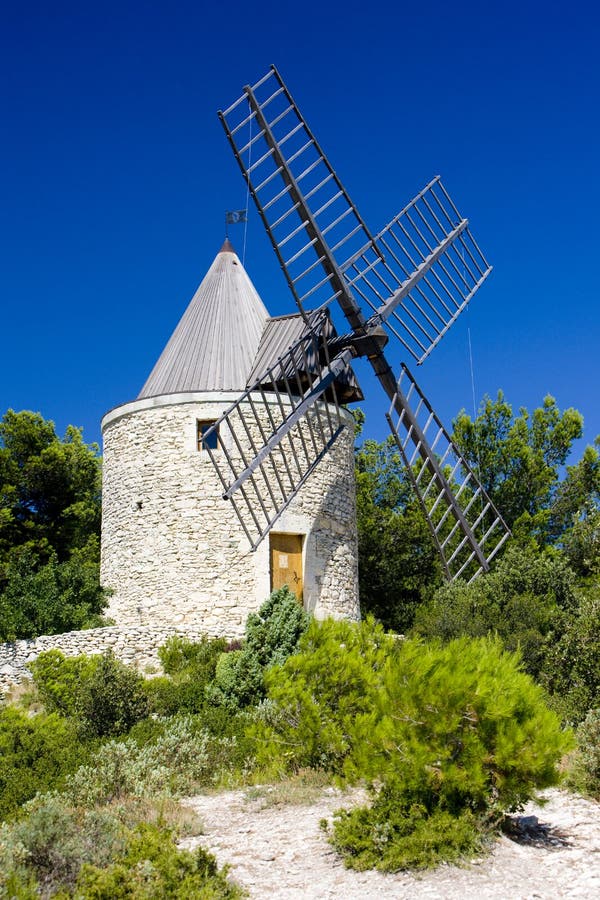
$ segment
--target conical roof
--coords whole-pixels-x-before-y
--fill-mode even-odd
[[[138,399],[173,393],[227,390],[242,391],[245,387],[259,344],[268,313],[230,242],[226,240],[192,299],[138,396]]]

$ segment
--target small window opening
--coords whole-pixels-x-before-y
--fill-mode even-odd
[[[219,429],[217,428],[206,437],[206,433],[215,425],[216,420],[197,420],[197,450],[200,451],[208,449],[214,450],[218,448]]]

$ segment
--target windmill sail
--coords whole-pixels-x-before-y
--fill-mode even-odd
[[[309,300],[312,306],[326,306],[337,300],[353,330],[366,330],[373,312],[420,364],[446,332],[491,271],[469,229],[467,219],[462,219],[439,177],[430,182],[374,239],[303,117],[275,67],[254,86],[247,86],[240,98],[219,116],[299,308],[303,310]]]
[[[374,265],[379,255],[369,231],[304,119],[275,67],[271,67],[266,76],[252,86],[247,86],[242,96],[219,116],[297,304],[302,311],[308,302],[313,307],[325,306],[338,299],[353,328],[364,325],[364,317],[357,312],[355,301],[346,298],[348,292],[342,272],[356,258],[369,258]]]
[[[315,468],[343,431],[345,413],[341,410],[336,384],[349,379],[349,363],[353,354],[350,348],[343,349],[331,360],[328,347],[333,332],[329,317],[324,312],[312,317],[302,337],[261,374],[239,398],[223,414],[204,435],[205,447],[220,478],[225,498],[230,499],[253,549],[260,543]]]
[[[220,472],[226,496],[241,495],[261,539],[338,435],[335,428],[319,429],[314,456],[300,454],[303,411],[313,416],[327,391],[335,391],[335,380],[356,356],[366,357],[392,404],[388,421],[411,474],[449,578],[486,570],[509,531],[405,367],[402,376],[410,381],[409,396],[418,397],[417,406],[428,410],[428,422],[422,430],[383,352],[385,327],[420,365],[439,342],[492,270],[439,178],[435,178],[377,235],[373,237],[298,109],[275,66],[269,72],[254,85],[245,87],[242,96],[219,116],[298,307],[308,326],[310,318],[338,303],[350,327],[351,334],[315,345],[314,357],[320,359],[330,343],[325,368],[318,368],[308,394],[293,387],[300,363],[296,349],[286,357],[288,412],[284,412],[252,445],[254,457],[231,466],[227,478]],[[288,471],[296,464],[299,476],[282,483],[274,462],[277,452],[285,457],[285,441],[290,441],[291,458],[281,461]],[[439,430],[431,446],[426,436],[432,421]],[[263,519],[246,495],[254,489]],[[239,415],[246,401],[242,398],[226,417]],[[441,440],[447,445],[440,459],[435,448]],[[417,457],[422,461],[419,472],[411,471]],[[278,375],[269,373],[270,384],[278,384]],[[307,313],[307,303],[316,308],[316,313]],[[249,391],[266,389],[259,382]],[[411,441],[416,447],[412,454],[407,449]],[[292,444],[292,433],[296,432],[296,449]],[[235,438],[229,417],[226,423]],[[242,424],[251,439],[252,430]]]
[[[500,549],[510,534],[508,527],[469,465],[460,452],[406,366],[403,365],[396,395],[386,418],[404,461],[442,559],[446,576],[451,580],[461,576],[473,580],[481,571],[488,570],[490,562]]]
[[[369,251],[352,262],[343,274],[349,286],[375,314],[369,321],[383,323],[418,362],[422,363],[448,330],[490,273],[491,269],[468,228],[468,220],[461,217],[440,179],[436,176],[374,239],[384,256],[373,266]]]

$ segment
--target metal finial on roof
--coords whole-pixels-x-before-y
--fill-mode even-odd
[[[220,253],[227,252],[231,252],[235,253],[235,251],[228,237],[226,237],[224,242],[219,252]]]

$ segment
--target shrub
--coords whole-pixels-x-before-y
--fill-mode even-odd
[[[60,786],[64,781],[66,774],[74,770],[84,761],[86,754],[73,725],[53,713],[30,716],[12,705],[0,709],[0,818],[4,818],[15,812],[23,803],[39,792]]]
[[[552,697],[552,705],[567,722],[575,725],[583,720],[589,710],[600,706],[600,588],[589,587],[584,589],[578,610],[570,616],[563,634],[549,646],[541,675],[541,680]]]
[[[346,777],[399,781],[403,791],[430,812],[439,807],[455,814],[466,808],[487,814],[517,809],[531,797],[536,789],[558,783],[557,763],[573,739],[561,731],[557,716],[546,707],[542,689],[521,671],[518,656],[504,651],[499,639],[461,639],[443,645],[412,640],[403,643],[399,652],[389,657],[374,708],[357,717],[351,734],[352,751],[345,764]]]
[[[586,717],[577,729],[576,734],[578,746],[577,750],[573,756],[572,767],[568,777],[569,785],[589,795],[600,801],[600,709],[594,709],[589,711]]]
[[[308,626],[310,618],[286,586],[273,592],[256,613],[250,614],[247,620],[245,641],[241,649],[222,654],[217,663],[214,684],[208,689],[207,694],[212,703],[223,705],[232,710],[240,709],[260,702],[265,696],[264,672],[271,666],[283,663],[297,648],[298,642]]]
[[[185,713],[198,713],[207,706],[206,694],[208,685],[213,681],[218,659],[228,645],[225,639],[211,639],[203,635],[199,642],[192,642],[180,636],[172,636],[158,652],[166,676],[147,680],[145,687],[149,700],[151,712],[160,716],[167,716]]]
[[[40,654],[30,667],[40,695],[47,706],[77,720],[80,733],[87,737],[101,737],[118,735],[128,731],[134,724],[147,716],[149,712],[149,706],[142,676],[118,660],[112,652],[90,657],[82,656],[67,659],[60,651],[53,650]]]
[[[98,663],[82,686],[81,716],[85,727],[90,735],[97,737],[117,735],[125,733],[137,722],[145,718],[149,712],[148,700],[144,688],[144,678],[118,660],[109,651],[98,658]]]
[[[225,649],[228,643],[224,638],[212,639],[204,635],[197,642],[193,642],[186,638],[175,634],[157,651],[165,674],[172,676],[193,671],[197,678],[206,669],[205,677],[201,679],[206,682],[213,677],[217,658]]]
[[[8,892],[8,880],[25,885],[36,885],[38,892],[31,896],[49,896],[59,889],[73,889],[82,865],[87,862],[105,866],[120,851],[124,849],[124,830],[116,818],[107,811],[75,809],[60,796],[48,795],[30,802],[25,809],[26,816],[9,827],[5,825],[0,832],[0,873],[0,889],[4,878],[4,886]]]
[[[211,702],[224,706],[232,712],[248,706],[257,704],[264,697],[264,671],[256,654],[247,648],[222,654],[217,664],[214,682],[208,693]]]
[[[299,603],[295,595],[285,587],[274,591],[256,613],[250,614],[247,619],[246,630],[245,650],[253,653],[263,668],[282,663],[296,650],[299,640],[308,627],[310,618]]]
[[[56,712],[63,716],[74,718],[81,716],[82,696],[82,685],[87,682],[98,662],[98,658],[84,655],[68,658],[58,649],[41,652],[37,658],[28,665],[40,698],[48,712]]]
[[[72,802],[89,807],[101,803],[107,803],[127,796],[144,797],[181,795],[203,785],[211,784],[217,779],[222,769],[228,767],[230,755],[235,749],[235,739],[213,737],[201,729],[200,724],[193,716],[171,718],[161,721],[162,731],[153,742],[140,746],[131,738],[107,741],[96,750],[89,763],[67,778],[65,790]]]
[[[177,849],[172,836],[167,829],[152,825],[142,824],[131,834],[125,851],[120,858],[107,868],[101,869],[96,866],[84,866],[77,884],[76,894],[94,900],[118,900],[135,897],[143,898],[159,897],[165,900],[188,900],[192,897],[231,900],[245,896],[245,892],[227,882],[226,869],[219,871],[214,857],[201,848],[191,852]]]
[[[432,599],[417,609],[414,632],[423,637],[447,641],[463,636],[480,637],[490,634],[499,634],[507,650],[520,650],[524,667],[529,674],[538,677],[542,667],[547,648],[554,638],[554,634],[562,631],[567,616],[576,606],[573,573],[561,558],[537,554],[513,546],[509,548],[491,573],[469,584],[460,580],[437,590]]]
[[[482,830],[473,813],[467,810],[458,815],[439,810],[429,813],[416,803],[405,807],[400,805],[394,792],[382,791],[371,807],[362,807],[352,811],[340,811],[335,817],[332,843],[343,856],[347,867],[362,870],[376,868],[385,871],[428,868],[443,863],[456,862],[468,855],[473,855],[482,849],[483,841]]]
[[[358,624],[328,619],[321,623],[312,621],[299,643],[299,652],[288,659],[283,666],[271,669],[266,679],[270,704],[264,709],[262,718],[253,731],[257,744],[257,763],[276,772],[296,771],[309,767],[339,772],[350,749],[350,736],[356,716],[372,708],[381,683],[382,670],[389,656],[395,652],[397,642],[370,618]]]
[[[34,900],[39,897],[103,897],[111,899],[121,897],[234,897],[242,895],[227,885],[224,871],[218,872],[214,859],[202,851],[192,854],[180,853],[174,843],[174,830],[168,827],[156,809],[132,808],[125,806],[88,810],[72,806],[62,796],[48,795],[31,801],[24,810],[26,817],[10,826],[0,826],[0,895],[21,900]],[[151,819],[140,826],[141,815]]]
[[[340,815],[332,840],[353,864],[398,868],[420,856],[424,865],[440,858],[451,858],[478,844],[482,822],[497,820],[504,810],[519,808],[538,789],[558,782],[557,763],[570,745],[571,737],[561,732],[557,716],[544,705],[542,689],[521,671],[517,655],[504,652],[500,640],[463,638],[445,645],[414,640],[396,641],[370,620],[359,625],[331,621],[312,624],[300,644],[300,652],[267,676],[271,709],[255,730],[260,764],[283,771],[306,766],[326,768],[348,782],[366,781],[372,796],[372,807]]]
[[[499,640],[463,638],[445,645],[426,645],[416,641],[405,641],[400,652],[390,657],[374,709],[358,716],[350,736],[352,745],[343,768],[349,779],[367,778],[373,798],[371,809],[356,809],[338,818],[332,840],[350,864],[391,869],[429,865],[474,849],[485,825],[498,821],[504,811],[519,809],[537,790],[558,782],[557,762],[570,746],[570,736],[561,733],[557,716],[544,706],[542,689],[520,670],[517,656],[504,652]]]
[[[84,547],[72,549],[69,559],[61,561],[52,550],[47,563],[41,564],[38,552],[26,545],[14,549],[3,570],[0,582],[0,640],[5,641],[97,627],[107,624],[101,613],[107,604],[107,594],[99,584],[99,540],[94,534]]]

